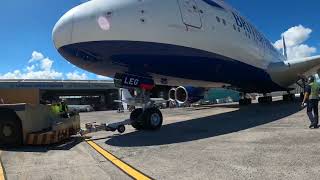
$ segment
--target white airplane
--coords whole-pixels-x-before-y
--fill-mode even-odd
[[[320,71],[320,56],[298,59],[287,59],[285,47],[283,55],[275,49],[270,41],[236,10],[222,0],[91,0],[72,9],[64,15],[56,24],[53,31],[53,40],[56,48],[63,57],[73,64],[81,68],[100,75],[114,77],[115,84],[120,87],[142,89],[131,102],[131,104],[140,104],[143,108],[132,111],[131,118],[133,127],[137,129],[159,129],[162,124],[162,113],[154,107],[148,95],[148,91],[155,85],[182,86],[170,91],[170,97],[174,98],[181,102],[191,101],[200,97],[203,90],[197,87],[206,88],[229,86],[234,87],[244,93],[260,93],[266,95],[258,100],[262,103],[272,101],[271,96],[267,96],[268,92],[285,91],[290,92],[289,86],[297,82],[303,76],[310,75]],[[251,99],[243,98],[239,104],[251,104]],[[289,93],[284,99],[289,99],[293,96]]]

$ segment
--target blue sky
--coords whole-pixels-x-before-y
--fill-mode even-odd
[[[97,76],[74,67],[61,57],[55,49],[52,42],[51,36],[52,28],[59,18],[67,11],[76,5],[80,4],[81,0],[3,0],[0,12],[0,21],[1,23],[0,34],[1,44],[0,42],[1,55],[0,78],[9,72],[13,73],[17,69],[21,75],[27,73],[27,67],[35,71],[40,67],[36,64],[37,58],[30,61],[33,51],[35,55],[40,55],[34,52],[41,53],[40,59],[48,58],[47,64],[57,73],[63,73],[62,77],[58,75],[55,77],[61,77],[67,79],[66,74],[71,73],[69,77],[93,79],[97,79]],[[320,46],[320,22],[319,24],[320,15],[318,12],[320,5],[320,1],[316,0],[299,1],[285,0],[251,1],[253,0],[228,0],[226,1],[238,10],[263,32],[272,42],[279,40],[281,34],[290,28],[301,24],[304,27],[299,29],[303,32],[305,36],[299,44],[305,44],[309,47],[315,48],[317,52],[311,54],[319,54]]]
[[[320,5],[320,1],[316,0],[307,0],[303,1],[293,0],[267,0],[263,1],[259,0],[251,1],[253,0],[227,0],[227,2],[237,9],[243,15],[247,18],[261,31],[273,42],[279,39],[281,33],[287,30],[291,27],[296,26],[301,24],[302,25],[313,30],[311,37],[306,43],[310,45],[315,46],[319,49],[320,47],[320,24],[319,20],[320,18],[319,9]]]

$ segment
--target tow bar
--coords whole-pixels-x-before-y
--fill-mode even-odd
[[[90,123],[86,123],[85,126],[86,129],[84,130],[81,129],[80,132],[79,132],[81,136],[94,132],[105,131],[111,131],[113,132],[118,131],[120,133],[124,133],[126,129],[125,126],[126,125],[131,125],[131,120],[129,119],[125,120],[124,121],[115,123],[107,124],[106,123],[98,124],[96,122]]]

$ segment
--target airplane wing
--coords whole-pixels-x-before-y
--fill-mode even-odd
[[[282,87],[287,87],[293,84],[303,77],[316,74],[316,73],[320,74],[320,54],[319,56],[315,56],[304,58],[291,60],[283,61],[285,62],[274,63],[269,66],[268,71],[274,81],[276,81],[278,84],[284,86]]]

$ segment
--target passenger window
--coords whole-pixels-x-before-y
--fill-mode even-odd
[[[221,22],[219,17],[217,16],[216,18],[217,22],[221,23],[219,22]]]
[[[224,18],[222,21],[225,26],[226,26],[226,22]]]

